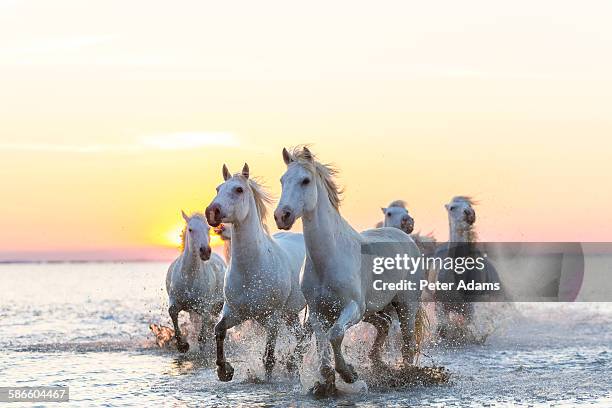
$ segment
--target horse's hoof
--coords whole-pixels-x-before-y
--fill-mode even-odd
[[[323,383],[316,381],[310,391],[310,392],[314,397],[318,399],[323,398],[327,398],[336,395],[337,391],[336,387],[334,383]]]
[[[189,349],[189,344],[186,342],[182,342],[178,341],[177,344],[177,350],[182,353],[186,353]]]
[[[217,364],[217,375],[220,381],[226,382],[232,380],[234,372],[234,370],[230,363],[226,362],[225,362],[221,364]]]
[[[347,384],[351,384],[357,381],[358,377],[357,373],[353,366],[347,363],[344,370],[339,370],[338,372],[343,381],[345,381]]]

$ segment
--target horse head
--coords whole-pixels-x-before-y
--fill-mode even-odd
[[[186,223],[182,236],[183,250],[189,250],[199,254],[200,258],[204,261],[209,260],[212,252],[210,245],[209,231],[210,227],[207,222],[205,217],[201,214],[197,213],[189,216],[183,211],[181,211],[182,216]]]

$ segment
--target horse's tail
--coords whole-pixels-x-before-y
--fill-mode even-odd
[[[418,362],[425,339],[430,330],[430,323],[429,318],[426,311],[423,303],[420,303],[415,319],[415,326],[414,330],[415,338],[416,351],[415,358],[415,364],[418,364]]]

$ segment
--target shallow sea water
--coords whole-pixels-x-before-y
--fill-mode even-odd
[[[66,385],[70,387],[70,402],[56,406],[296,406],[300,407],[337,406],[572,406],[584,404],[592,406],[612,406],[612,303],[479,305],[483,326],[495,328],[485,345],[450,349],[430,344],[421,360],[424,365],[444,365],[451,373],[452,382],[448,385],[397,390],[373,385],[375,379],[362,375],[362,381],[354,387],[338,383],[343,393],[336,398],[318,401],[306,393],[315,378],[314,350],[310,349],[306,356],[301,381],[286,378],[282,360],[290,351],[291,337],[284,333],[277,349],[279,361],[271,383],[260,383],[262,372],[263,337],[260,328],[248,323],[234,330],[228,337],[228,360],[233,363],[237,373],[231,383],[217,381],[213,364],[194,353],[179,355],[175,350],[158,348],[147,326],[152,322],[170,325],[164,283],[166,265],[159,263],[67,263],[63,264],[0,264],[0,386],[33,386]],[[373,339],[373,330],[368,324],[360,324],[348,332],[345,344],[349,361],[362,373],[369,361],[362,359]],[[388,342],[386,358],[391,361],[397,358],[397,339],[395,334]]]

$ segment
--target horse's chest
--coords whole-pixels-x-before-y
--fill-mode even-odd
[[[274,280],[267,280],[263,278],[257,278],[245,279],[242,277],[236,277],[228,276],[224,291],[226,300],[232,309],[244,315],[253,316],[268,312],[270,308],[279,307],[283,305],[286,296],[283,296],[284,291],[278,286]]]

